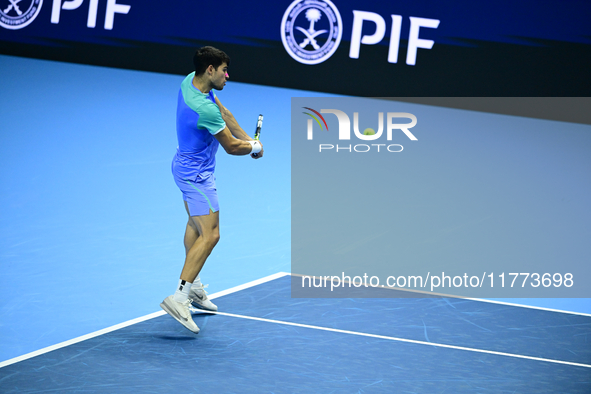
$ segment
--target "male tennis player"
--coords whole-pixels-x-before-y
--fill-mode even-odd
[[[227,54],[216,48],[206,46],[197,50],[193,59],[195,71],[187,76],[182,83],[178,96],[177,115],[176,122],[178,145],[172,164],[172,171],[175,181],[182,193],[188,217],[184,239],[186,257],[176,292],[167,298],[160,304],[163,309],[192,332],[198,333],[199,329],[191,317],[191,305],[202,309],[216,311],[217,307],[208,298],[198,275],[211,252],[219,240],[219,208],[214,175],[215,165],[215,155],[220,143],[226,152],[232,155],[251,155],[255,160],[263,156],[262,144],[246,134],[229,110],[223,106],[212,90],[223,90],[229,76],[227,72],[230,60]]]

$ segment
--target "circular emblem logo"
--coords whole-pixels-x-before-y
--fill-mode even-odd
[[[335,5],[330,0],[295,0],[284,13],[281,25],[281,34],[283,45],[290,56],[300,63],[313,65],[321,63],[333,55],[341,41],[342,31],[342,22],[340,14]]]
[[[41,8],[43,0],[0,0],[0,26],[4,27],[4,28],[13,30],[23,28],[30,24],[37,16]]]

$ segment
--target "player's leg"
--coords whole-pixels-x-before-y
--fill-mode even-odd
[[[190,295],[192,286],[205,261],[219,240],[219,209],[214,177],[193,181],[180,178],[173,172],[177,184],[183,193],[183,197],[189,217],[184,240],[186,248],[186,259],[175,294],[166,298],[161,305],[164,310],[191,331],[199,333],[199,329],[192,319],[190,312],[192,312]]]
[[[197,308],[208,311],[217,311],[218,307],[208,298],[205,288],[209,285],[202,284],[199,273],[191,285],[188,298],[192,300],[192,305]],[[187,254],[199,236],[197,229],[190,216],[189,216],[184,238],[184,243],[186,254]],[[188,206],[187,211],[188,213]]]
[[[185,233],[184,238],[184,244],[186,255],[189,251],[199,236],[197,229],[189,215]],[[186,202],[185,205],[186,207]],[[187,210],[188,212],[188,207]]]
[[[188,298],[192,300],[192,305],[197,308],[209,311],[217,311],[218,307],[208,298],[205,288],[209,285],[202,285],[199,273],[191,285]],[[184,238],[184,243],[186,254],[188,254],[191,248],[198,238],[199,236],[197,229],[190,216],[189,216]],[[186,205],[187,213],[189,213],[188,207]]]
[[[190,305],[192,301],[189,296],[193,283],[207,258],[219,240],[219,212],[214,212],[210,211],[209,215],[197,216],[190,217],[192,224],[188,226],[189,234],[185,234],[185,239],[190,240],[196,236],[190,232],[194,229],[198,235],[187,253],[178,288],[174,295],[167,297],[161,304],[162,309],[194,333],[198,333],[199,329],[192,319]]]
[[[205,290],[207,286],[202,284],[199,273],[190,287],[188,298],[192,300],[192,305],[197,308],[209,311],[217,311],[218,307],[209,299]],[[186,254],[187,255],[199,236],[198,230],[191,217],[189,216],[186,230],[184,238],[184,242]],[[189,210],[186,204],[185,204],[188,214]]]
[[[191,220],[195,227],[199,235],[187,253],[184,266],[179,279],[192,283],[200,272],[207,258],[219,240],[219,211],[215,212],[211,211],[208,215],[196,216],[191,216]]]

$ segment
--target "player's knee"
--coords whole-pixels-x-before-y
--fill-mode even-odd
[[[210,246],[212,248],[219,242],[220,238],[219,232],[215,231],[207,235],[206,240],[206,241]]]
[[[219,241],[220,239],[220,235],[219,232],[217,232],[212,235],[212,241],[215,246]]]

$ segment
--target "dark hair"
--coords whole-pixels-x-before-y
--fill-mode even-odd
[[[198,49],[195,54],[193,58],[193,62],[195,67],[195,75],[199,76],[204,73],[207,68],[211,65],[216,69],[223,63],[229,66],[230,62],[229,56],[224,52],[220,50],[210,46],[206,46]]]

